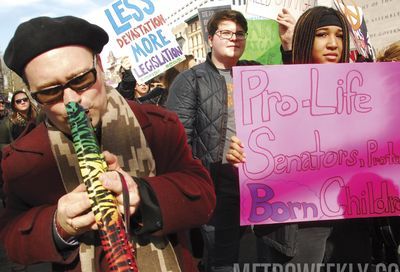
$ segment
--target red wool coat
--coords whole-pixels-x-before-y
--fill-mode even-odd
[[[56,209],[58,199],[66,193],[54,158],[51,149],[46,127],[43,123],[17,142],[11,147],[4,150],[2,165],[7,197],[7,206],[5,211],[0,217],[0,240],[4,245],[10,259],[16,262],[24,264],[30,264],[42,262],[49,262],[61,265],[63,271],[80,271],[78,248],[65,260],[55,247],[52,235],[53,216]],[[208,173],[198,160],[193,159],[191,151],[187,143],[186,135],[183,127],[175,114],[161,108],[150,105],[139,105],[132,102],[131,107],[139,122],[155,159],[157,176],[146,178],[157,198],[161,211],[163,223],[162,234],[167,234],[171,237],[182,271],[197,271],[189,251],[187,238],[182,230],[206,223],[211,215],[215,204],[215,196],[211,180]],[[97,251],[96,261],[101,271],[109,271],[101,249]]]

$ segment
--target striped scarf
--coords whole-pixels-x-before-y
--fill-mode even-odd
[[[108,101],[106,113],[101,117],[101,150],[107,150],[116,155],[121,168],[132,176],[141,177],[155,176],[155,162],[152,154],[139,123],[127,102],[116,90],[109,88],[107,90]],[[77,159],[74,151],[72,142],[63,133],[58,130],[47,121],[46,121],[53,154],[56,159],[59,171],[63,181],[64,186],[67,192],[71,191],[82,182]],[[140,245],[136,244],[137,263],[140,272],[145,272],[180,271],[179,265],[176,258],[175,253],[170,242],[165,238],[153,237],[147,245]],[[95,245],[99,245],[98,236],[93,232],[89,232],[80,237],[80,257],[82,272],[88,272],[99,271],[95,264]],[[134,241],[138,238],[133,237]]]

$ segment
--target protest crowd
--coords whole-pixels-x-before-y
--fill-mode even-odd
[[[240,11],[216,10],[207,23],[209,53],[203,63],[178,48],[166,57],[148,59],[152,69],[136,67],[135,60],[126,55],[109,65],[119,82],[113,86],[107,84],[105,61],[100,55],[111,37],[102,27],[75,16],[33,18],[18,25],[4,53],[4,63],[26,83],[27,90],[16,90],[10,101],[0,96],[1,185],[0,242],[8,271],[31,271],[32,267],[43,264],[41,271],[165,271],[208,272],[259,271],[283,272],[324,271],[400,271],[400,199],[395,168],[400,162],[397,150],[400,138],[389,138],[388,155],[377,156],[381,149],[371,138],[397,127],[389,120],[374,120],[382,123],[382,131],[368,139],[368,160],[364,161],[359,141],[337,151],[328,149],[325,144],[342,137],[355,142],[354,130],[371,131],[354,122],[373,112],[381,100],[376,99],[384,91],[358,87],[368,80],[359,74],[383,77],[373,84],[399,91],[400,39],[373,55],[359,54],[351,59],[351,27],[341,11],[330,7],[316,6],[308,9],[296,19],[288,9],[283,8],[276,18],[280,41],[281,65],[273,65],[243,58],[249,31],[248,21]],[[274,132],[285,117],[303,129],[318,125],[324,128],[313,130],[315,145],[307,151],[299,152],[295,144],[301,133],[281,127],[285,134],[282,153],[274,154],[266,149],[281,136]],[[151,32],[153,27],[166,26],[163,17],[135,28],[117,42],[131,44],[136,39]],[[310,79],[311,98],[297,101],[294,93],[302,92],[301,86],[285,96],[285,87],[304,75]],[[334,123],[327,117],[334,116],[344,122],[357,114],[362,115],[350,124],[343,136],[332,135],[327,141],[323,131]],[[183,58],[149,80],[143,80],[151,71],[179,57]],[[338,103],[330,107],[321,90],[330,84]],[[152,46],[162,47],[170,43],[159,30]],[[295,116],[303,110],[311,116],[305,125]],[[396,96],[391,93],[382,100],[389,105],[396,105]],[[239,108],[237,92],[241,87],[247,91]],[[267,125],[244,130],[241,122],[246,125],[259,122]],[[252,252],[251,261],[242,262],[244,251]],[[362,182],[368,188],[356,195],[355,190]],[[335,197],[321,198],[340,186]],[[317,206],[308,197],[319,193]],[[360,173],[348,169],[360,162]],[[291,74],[292,78],[278,77],[284,70]],[[321,186],[312,180],[328,180]],[[347,78],[335,79],[343,71]],[[305,188],[304,198],[297,188]],[[283,84],[276,87],[276,78]],[[75,106],[78,112],[69,113]]]

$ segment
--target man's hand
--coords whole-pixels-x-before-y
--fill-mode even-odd
[[[71,192],[61,197],[58,202],[57,211],[55,220],[57,220],[57,225],[63,229],[63,233],[58,229],[59,234],[65,239],[70,238],[67,236],[77,236],[89,230],[93,229],[97,229],[93,212],[91,212],[91,206],[85,185],[82,184],[77,187]],[[69,235],[63,235],[64,232]]]
[[[115,155],[107,151],[106,150],[103,154],[107,163],[109,171],[101,175],[100,176],[100,180],[103,184],[103,186],[113,192],[116,197],[118,204],[119,211],[124,214],[123,204],[122,185],[119,173],[122,174],[126,182],[128,189],[129,193],[130,215],[134,214],[138,208],[140,202],[140,198],[138,189],[137,185],[133,179],[129,174],[122,170],[118,163],[117,158]]]
[[[63,229],[63,232],[67,233],[67,237],[61,237],[65,239],[69,238],[68,236],[77,236],[90,230],[97,230],[98,227],[95,221],[94,213],[91,210],[91,205],[89,197],[84,184],[81,184],[71,192],[61,197],[58,202],[56,217],[56,224]],[[138,208],[140,202],[140,198],[137,185],[129,174],[122,170],[117,161],[117,157],[109,152],[105,151],[103,153],[108,166],[108,171],[100,175],[99,179],[103,184],[104,187],[112,192],[116,197],[120,213],[124,214],[122,190],[122,185],[119,173],[123,175],[128,186],[130,205],[130,215],[134,214]]]
[[[279,24],[279,33],[281,41],[282,46],[284,50],[284,51],[288,51],[292,50],[292,43],[294,31],[295,23],[296,25],[296,20],[292,15],[287,9],[283,8],[281,13],[278,14],[277,21]]]

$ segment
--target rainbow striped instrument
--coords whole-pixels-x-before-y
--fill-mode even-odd
[[[74,102],[70,102],[66,106],[74,147],[78,160],[81,174],[89,195],[92,207],[99,230],[102,245],[106,254],[106,257],[111,271],[126,272],[137,272],[138,270],[135,258],[135,249],[129,238],[129,234],[125,229],[122,216],[117,209],[116,199],[110,191],[104,188],[99,180],[99,175],[107,170],[107,166],[103,156],[100,151],[93,129],[84,109],[78,104]]]

